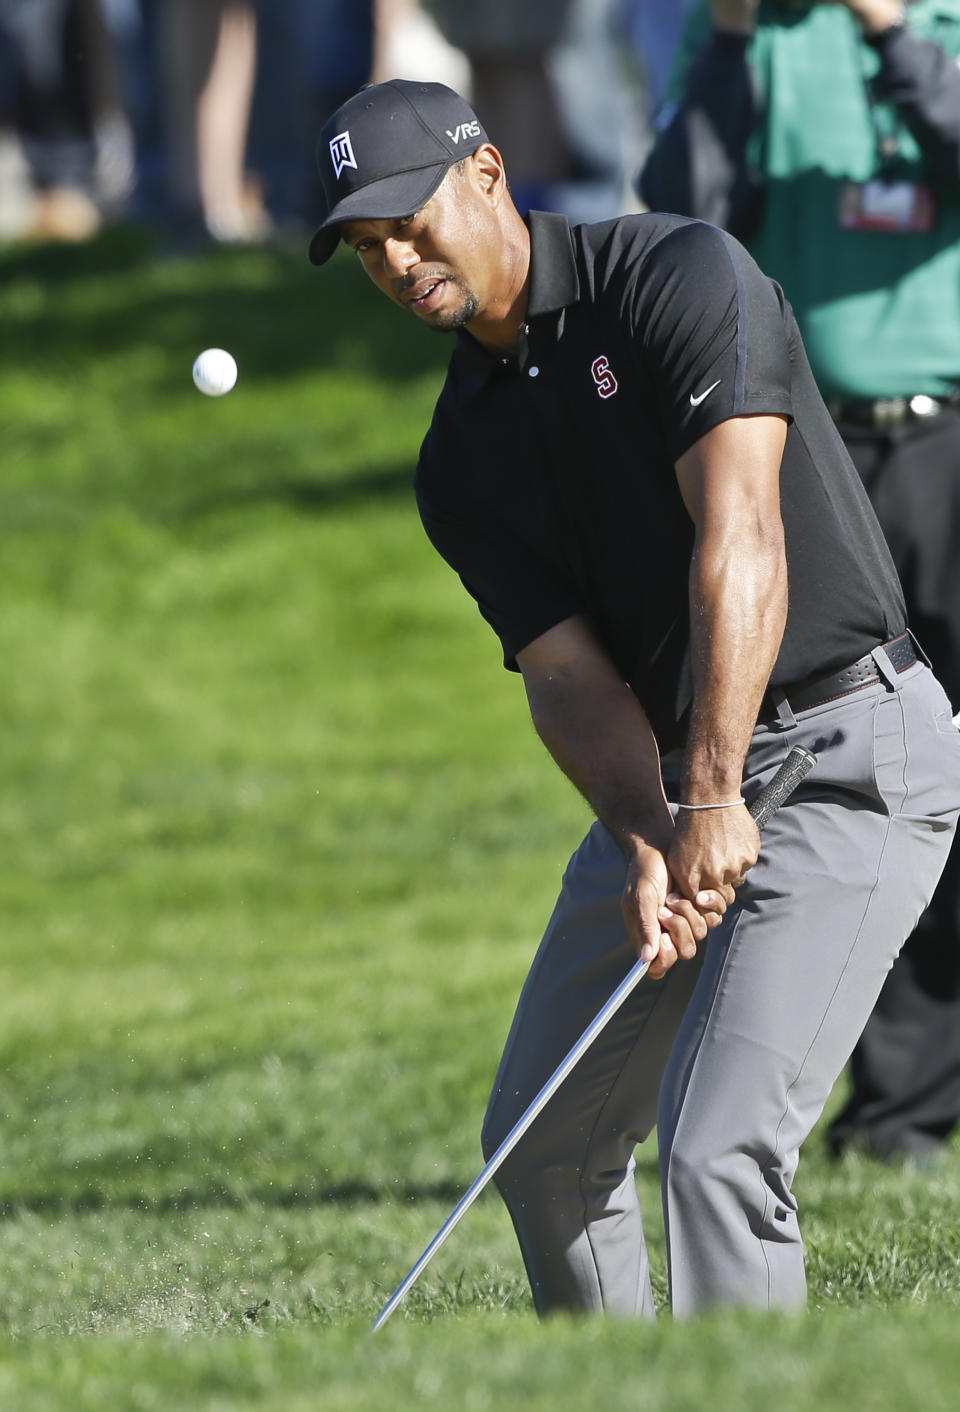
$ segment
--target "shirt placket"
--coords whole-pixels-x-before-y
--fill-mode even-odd
[[[517,354],[518,366],[521,375],[534,380],[541,375],[541,368],[536,353],[536,349],[531,342],[531,325],[525,321],[521,324],[518,336],[518,350]]]

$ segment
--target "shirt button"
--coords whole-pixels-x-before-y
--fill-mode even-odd
[[[533,365],[528,368],[528,377],[534,378],[538,376],[540,371],[538,366]]]

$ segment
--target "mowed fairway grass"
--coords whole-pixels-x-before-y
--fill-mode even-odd
[[[857,1159],[832,1167],[818,1131],[807,1146],[797,1184],[808,1242],[811,1313],[799,1319],[721,1314],[685,1326],[535,1320],[508,1221],[492,1192],[479,1201],[382,1334],[369,1336],[372,1318],[481,1167],[478,1126],[518,988],[587,811],[535,741],[517,680],[502,671],[495,639],[421,533],[409,482],[450,346],[387,305],[346,255],[322,275],[294,253],[242,251],[168,260],[144,236],[126,231],[75,251],[0,252],[0,594],[0,1409],[109,1409],[556,1409],[926,1410],[960,1406],[960,1151],[936,1172],[901,1172]],[[193,357],[209,345],[229,347],[241,367],[235,393],[205,400],[189,381]],[[652,1149],[639,1163],[659,1300],[665,1301],[664,1246]]]

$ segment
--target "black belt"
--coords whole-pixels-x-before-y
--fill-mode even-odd
[[[960,389],[956,389],[945,397],[934,398],[924,394],[876,399],[828,399],[827,404],[828,411],[835,422],[881,429],[906,423],[925,421],[948,410],[960,407]]]
[[[831,675],[796,685],[776,689],[776,697],[769,689],[763,699],[758,720],[761,724],[778,716],[778,702],[782,693],[793,713],[823,705],[853,693],[870,684],[883,679],[882,674],[872,654],[866,654],[849,666]],[[897,673],[902,673],[918,661],[910,634],[906,633],[883,645],[892,666]]]

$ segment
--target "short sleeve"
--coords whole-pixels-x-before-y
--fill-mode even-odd
[[[468,525],[462,517],[440,506],[425,487],[422,460],[416,485],[418,507],[423,525],[433,546],[455,572],[500,640],[505,668],[517,671],[516,654],[559,622],[585,611],[581,595],[565,576],[512,534],[504,523],[490,524],[481,506]]]
[[[674,461],[718,423],[736,416],[767,414],[791,415],[791,356],[785,305],[779,287],[761,272],[752,257],[735,238],[703,222],[690,222],[673,229],[646,254],[635,288],[633,311],[634,334],[641,346],[661,411],[666,441]]]

